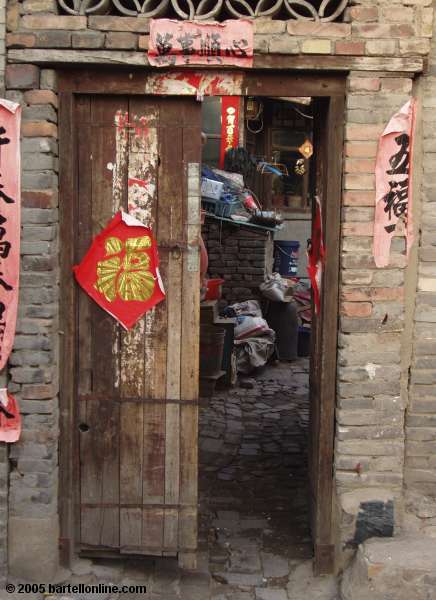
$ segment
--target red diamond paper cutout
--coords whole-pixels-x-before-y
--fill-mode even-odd
[[[165,294],[158,267],[159,260],[156,242],[151,229],[144,226],[141,222],[125,213],[119,211],[100,234],[96,236],[90,248],[80,264],[73,267],[77,281],[95,302],[110,314],[125,328],[129,329],[150,309],[165,298]]]

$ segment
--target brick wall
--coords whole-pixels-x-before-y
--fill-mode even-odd
[[[260,299],[259,285],[263,282],[267,273],[271,273],[272,265],[273,241],[270,233],[242,227],[236,227],[225,223],[221,224],[215,220],[207,219],[202,229],[203,239],[208,251],[209,266],[208,273],[211,278],[221,278],[225,280],[222,288],[223,298],[230,303],[252,299]]]
[[[436,118],[435,114],[436,102],[436,39],[433,38],[428,72],[423,83],[423,133],[422,140],[423,150],[421,208],[419,239],[419,263],[414,322],[414,332],[413,351],[410,375],[409,404],[406,421],[406,448],[405,469],[406,495],[408,515],[408,525],[433,534],[436,522],[436,369],[436,215]]]
[[[431,0],[413,0],[372,2],[355,0],[348,10],[345,23],[321,24],[292,21],[255,21],[255,47],[257,55],[273,53],[288,61],[288,68],[322,69],[326,55],[335,55],[338,68],[352,70],[348,77],[345,134],[342,227],[337,429],[335,464],[338,521],[341,533],[340,551],[355,544],[357,528],[379,510],[387,533],[401,523],[405,441],[404,417],[408,399],[408,366],[400,362],[406,324],[404,238],[400,235],[394,240],[391,264],[387,269],[376,269],[370,254],[374,208],[374,161],[378,136],[391,115],[411,96],[413,80],[429,50],[432,31],[433,7]],[[21,560],[21,571],[42,555],[32,550],[33,540],[46,539],[45,551],[53,567],[56,560],[57,417],[57,340],[58,294],[56,97],[54,71],[36,65],[57,63],[147,65],[148,21],[140,18],[105,16],[60,16],[54,0],[9,0],[7,18],[8,96],[23,102],[23,247],[21,304],[16,343],[11,362],[11,388],[21,400],[24,417],[23,439],[12,449],[10,540],[11,567],[18,557],[19,540],[28,539],[29,560]],[[433,324],[434,300],[432,236],[436,223],[431,215],[434,183],[433,158],[429,153],[424,159],[423,216],[413,365],[411,371],[411,402],[407,417],[406,483],[410,490],[433,491],[433,431],[434,391],[432,363],[436,350],[436,331]],[[424,152],[436,151],[432,134],[436,78],[431,65],[424,100]]]
[[[405,267],[404,238],[400,230],[394,240],[389,268],[377,269],[372,256],[372,231],[374,215],[374,194],[375,186],[374,167],[378,138],[390,117],[410,98],[412,90],[412,78],[376,76],[357,71],[350,73],[348,81],[344,162],[340,299],[340,328],[339,339],[335,475],[340,511],[341,535],[342,543],[347,547],[355,546],[357,518],[362,519],[368,503],[393,504],[394,510],[387,513],[392,522],[391,527],[398,524],[401,507],[403,478],[404,436],[404,414],[407,398],[402,391],[401,345],[405,316],[404,293]]]
[[[58,182],[57,111],[56,81],[54,72],[31,65],[9,65],[6,69],[6,97],[22,104],[22,208],[21,267],[19,313],[14,349],[10,358],[10,389],[19,400],[23,421],[23,429],[20,441],[10,447],[9,561],[12,572],[16,571],[22,552],[23,539],[28,539],[31,545],[31,532],[50,538],[57,533],[58,395],[58,276],[58,209],[57,186]],[[52,555],[40,551],[33,554],[37,564],[24,566],[24,570],[30,575],[41,569],[51,572],[56,566]],[[19,574],[24,575],[22,564]]]

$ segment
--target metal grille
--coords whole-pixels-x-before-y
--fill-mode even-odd
[[[128,16],[150,18],[173,18],[181,20],[217,20],[267,17],[277,19],[294,19],[302,21],[309,21],[328,22],[340,20],[350,0],[141,0],[58,0],[61,10],[65,13],[76,15],[101,15],[116,14]]]

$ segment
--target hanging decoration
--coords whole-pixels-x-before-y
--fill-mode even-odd
[[[295,164],[294,169],[294,171],[297,175],[302,176],[306,173],[306,170],[305,163],[304,159],[298,159]]]
[[[18,303],[19,281],[20,247],[20,179],[21,175],[20,158],[20,134],[21,108],[18,104],[0,98],[0,267],[0,370],[4,368],[12,349],[15,333]]]
[[[391,241],[400,219],[405,221],[406,231],[407,257],[414,240],[412,215],[412,153],[415,119],[415,102],[412,98],[391,119],[380,137],[377,154],[375,171],[376,183],[376,198],[373,251],[376,267],[386,267],[389,263]]]
[[[299,152],[303,155],[304,158],[309,159],[313,154],[313,146],[310,140],[305,140],[305,142],[298,148]]]
[[[312,238],[308,242],[307,255],[308,253],[308,264],[307,269],[313,292],[314,305],[315,309],[315,314],[319,314],[320,310],[320,300],[323,268],[325,259],[325,252],[323,236],[321,203],[318,197],[315,197],[315,213],[312,228]]]
[[[169,19],[152,19],[150,23],[150,37],[148,53],[149,64],[156,67],[175,66],[188,66],[192,65],[252,67],[254,42],[253,23],[247,20],[229,20],[221,23],[213,22],[205,22],[177,21]]]
[[[220,169],[224,169],[224,162],[225,154],[229,149],[238,147],[239,143],[239,112],[240,98],[237,96],[223,96],[221,100],[221,134],[220,157],[219,165]]]
[[[11,443],[18,441],[21,433],[21,417],[16,399],[8,393],[6,388],[0,388],[0,441]]]
[[[165,294],[159,272],[159,260],[157,246],[152,231],[132,216],[120,211],[114,217],[106,227],[95,239],[80,265],[73,267],[77,281],[86,292],[105,310],[110,314],[125,328],[129,329],[150,309],[164,299]]]

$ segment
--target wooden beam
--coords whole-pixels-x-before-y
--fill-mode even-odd
[[[361,71],[404,72],[418,73],[423,71],[424,65],[423,58],[419,56],[405,57],[364,57],[324,55],[286,55],[266,54],[254,56],[254,68],[264,70],[274,69],[279,70],[291,69],[295,70],[330,71],[345,71],[356,70]],[[94,50],[21,49],[13,49],[8,51],[8,61],[14,63],[30,63],[44,65],[122,65],[136,67],[149,65],[146,52],[124,51]],[[209,71],[214,67],[208,67]]]

